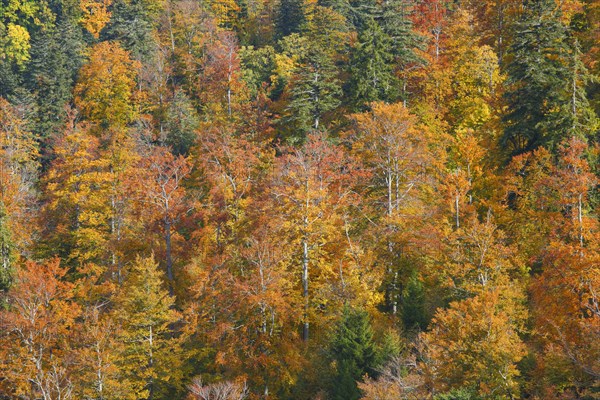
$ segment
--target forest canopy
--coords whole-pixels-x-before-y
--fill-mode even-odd
[[[0,399],[45,400],[240,400],[244,399],[369,400],[600,399],[600,167],[600,0],[0,0]]]

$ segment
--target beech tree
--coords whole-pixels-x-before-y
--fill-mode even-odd
[[[415,231],[425,223],[433,211],[423,206],[430,199],[429,194],[435,184],[434,176],[437,162],[427,131],[419,129],[416,118],[400,103],[387,105],[382,103],[373,103],[371,107],[372,111],[353,115],[356,128],[347,135],[353,152],[369,172],[368,180],[363,183],[363,189],[368,196],[369,212],[376,224],[374,228],[375,241],[377,248],[377,263],[383,271],[385,282],[385,298],[386,306],[392,314],[398,313],[402,281],[407,277],[400,276],[404,271],[399,270],[399,260],[410,256],[416,243],[413,235],[406,233]]]
[[[525,347],[519,335],[524,319],[522,307],[513,293],[491,289],[482,292],[473,298],[452,303],[448,309],[438,311],[432,322],[430,330],[422,335],[425,345],[425,365],[431,376],[436,392],[462,388],[473,389],[481,398],[498,399],[510,399],[519,393],[517,378],[519,374],[516,364],[525,356]]]
[[[35,198],[33,185],[37,175],[38,161],[38,148],[23,119],[19,117],[17,110],[5,100],[0,98],[0,255],[1,259],[0,280],[0,290],[6,290],[10,286],[14,269],[14,265],[20,252],[31,239],[31,226],[27,222],[28,214],[33,212],[33,202]]]
[[[135,80],[139,63],[131,59],[128,52],[123,49],[117,42],[102,42],[93,47],[91,52],[89,62],[81,68],[78,82],[75,88],[75,103],[81,111],[83,115],[91,121],[101,124],[102,128],[111,127],[123,127],[132,121],[136,111],[133,101],[133,94],[135,86]]]
[[[366,399],[588,399],[599,394],[598,261],[598,170],[600,1],[588,0],[0,0],[0,399],[177,399],[181,398]]]
[[[68,269],[61,266],[58,258],[43,264],[28,262],[17,268],[14,287],[10,291],[6,300],[8,306],[0,312],[2,353],[1,370],[6,379],[1,382],[1,389],[5,395],[22,397],[30,399],[41,398],[49,400],[54,399],[73,399],[75,363],[72,351],[73,346],[72,333],[76,327],[76,320],[81,312],[79,307],[73,301],[73,283],[64,281]]]
[[[173,268],[173,235],[176,234],[177,224],[190,208],[187,202],[183,181],[190,173],[191,169],[187,159],[182,156],[174,156],[167,148],[161,147],[152,148],[150,153],[142,162],[143,174],[140,179],[135,185],[139,198],[141,208],[141,213],[145,216],[150,227],[155,224],[162,237],[162,242],[164,246],[164,260],[170,293],[173,295],[175,274]]]
[[[309,137],[305,147],[298,149],[289,149],[287,154],[278,160],[271,192],[277,208],[277,217],[281,219],[280,233],[287,241],[287,248],[293,255],[289,268],[298,271],[301,278],[297,284],[300,296],[294,301],[303,309],[302,324],[302,337],[306,342],[309,338],[311,321],[319,314],[318,310],[332,300],[329,291],[329,282],[341,274],[337,265],[344,253],[344,210],[353,203],[353,194],[351,189],[352,175],[351,167],[341,151],[328,142],[324,134],[315,132]]]
[[[101,265],[106,265],[105,253],[110,227],[108,220],[110,213],[108,199],[109,182],[106,161],[99,158],[99,139],[92,135],[86,125],[79,126],[71,125],[56,142],[55,149],[56,157],[44,179],[46,196],[43,212],[46,223],[43,229],[45,248],[40,249],[47,256],[59,255],[65,262],[77,266],[91,261]]]

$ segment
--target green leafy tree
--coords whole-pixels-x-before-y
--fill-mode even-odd
[[[0,2],[0,96],[6,97],[15,95],[23,81],[23,73],[31,59],[31,40],[32,34],[35,30],[50,28],[54,23],[56,15],[50,9],[47,1],[33,0],[12,0]]]
[[[14,269],[13,264],[15,260],[15,247],[12,238],[12,234],[8,225],[8,216],[4,204],[0,202],[0,279],[0,292],[8,290],[12,282]]]
[[[170,146],[173,152],[178,155],[182,154],[186,155],[195,142],[196,138],[196,130],[199,126],[199,121],[198,116],[189,98],[184,91],[179,89],[175,93],[174,97],[168,107],[165,121],[166,139],[165,137],[166,144]]]
[[[129,273],[114,301],[114,315],[121,325],[122,329],[119,339],[123,347],[117,362],[124,383],[129,386],[128,399],[142,399],[165,398],[171,385],[177,382],[177,362],[179,355],[178,339],[173,337],[170,325],[176,322],[179,316],[173,308],[174,300],[163,286],[161,279],[162,274],[153,257],[144,258],[138,257],[130,268]]]

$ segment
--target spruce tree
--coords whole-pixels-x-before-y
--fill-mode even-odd
[[[504,96],[509,109],[503,118],[506,126],[502,140],[502,144],[509,147],[513,154],[517,154],[529,151],[541,146],[553,147],[561,142],[567,135],[573,124],[572,116],[568,109],[569,101],[569,55],[570,51],[567,40],[567,30],[560,18],[560,12],[553,0],[528,1],[528,7],[517,24],[511,48],[511,60],[507,67],[507,89]]]
[[[305,22],[304,0],[281,0],[277,11],[276,22],[276,37],[281,38],[291,34],[300,32],[302,26]]]
[[[196,130],[199,125],[198,117],[190,99],[183,90],[178,89],[175,94],[171,102],[167,108],[165,118],[166,144],[170,146],[173,153],[178,155],[182,154],[186,156],[196,140]]]
[[[313,130],[315,131],[321,128],[321,120],[324,114],[334,109],[339,105],[342,92],[337,75],[337,70],[330,54],[319,46],[311,46],[297,70],[292,86],[291,93],[292,98],[287,108],[288,116],[283,120],[292,123],[295,130],[292,141],[303,141],[307,133]]]
[[[416,271],[413,271],[406,284],[403,290],[400,298],[401,302],[402,320],[405,329],[410,330],[416,329],[419,330],[424,330],[427,326],[429,319],[426,312],[425,305],[425,296],[423,284],[419,279]]]
[[[391,39],[391,52],[398,58],[399,62],[403,65],[410,63],[423,63],[423,59],[416,54],[416,49],[424,49],[425,45],[423,37],[413,30],[413,24],[410,15],[410,5],[408,0],[387,0],[382,3],[381,20],[381,24],[384,31]]]
[[[39,139],[45,139],[52,136],[60,130],[65,117],[65,106],[72,98],[72,89],[76,75],[82,64],[85,45],[80,27],[69,20],[63,20],[54,28],[37,32],[32,41],[32,46],[31,50],[32,60],[29,66],[26,78],[26,86],[33,94],[36,107],[36,113],[33,128],[34,132]]]
[[[572,122],[571,130],[571,134],[583,138],[590,137],[600,129],[600,120],[589,100],[587,90],[592,82],[597,82],[597,78],[591,74],[582,60],[581,48],[577,39],[572,39],[572,48],[569,73],[570,75],[570,110]]]
[[[350,400],[359,399],[361,395],[356,383],[366,374],[373,376],[378,365],[379,358],[377,348],[373,338],[373,332],[367,311],[361,310],[356,310],[346,306],[343,311],[342,317],[336,328],[330,347],[331,357],[335,360],[336,370],[333,379],[331,391],[332,398],[338,400]]]
[[[349,28],[358,31],[364,29],[369,20],[377,17],[381,11],[376,0],[323,0],[318,3],[325,7],[330,7],[337,12],[344,16],[348,22]]]
[[[356,108],[360,110],[366,105],[372,102],[379,101],[394,102],[399,98],[398,81],[394,74],[393,67],[392,41],[375,20],[371,19],[367,24],[365,30],[359,33],[358,44],[352,56],[350,71],[352,76],[349,83],[350,89],[350,96]]]
[[[101,39],[106,40],[118,40],[126,50],[130,51],[134,60],[149,60],[152,55],[155,48],[155,40],[153,36],[153,29],[159,18],[158,17],[161,7],[161,3],[153,0],[114,0],[112,10],[112,17],[110,22],[101,33]]]
[[[384,31],[391,39],[391,52],[394,56],[395,72],[396,76],[400,77],[402,86],[401,98],[406,103],[408,99],[407,76],[410,69],[424,65],[426,62],[422,57],[417,54],[417,49],[422,50],[426,48],[425,38],[421,35],[414,31],[411,18],[412,6],[412,0],[387,0],[382,3],[381,20],[381,25]]]

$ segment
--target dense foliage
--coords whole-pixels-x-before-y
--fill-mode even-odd
[[[600,133],[600,1],[589,0],[0,0],[0,399],[114,399],[370,399],[600,399],[600,226],[598,222]]]

